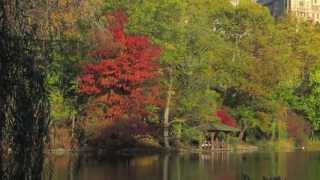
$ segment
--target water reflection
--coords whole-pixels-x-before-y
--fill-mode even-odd
[[[56,156],[52,157],[53,163],[51,167],[53,171],[52,180],[59,180],[128,180],[194,180],[198,179],[205,180],[294,180],[318,180],[320,177],[320,152],[303,152],[281,153],[243,153],[217,152],[219,153],[197,154],[168,154],[136,157],[132,158],[116,158],[116,157],[105,159],[93,158],[89,156],[78,156],[72,155]]]
[[[163,171],[163,180],[168,180],[169,178],[168,174],[169,168],[168,164],[169,162],[169,154],[167,154],[164,156]]]

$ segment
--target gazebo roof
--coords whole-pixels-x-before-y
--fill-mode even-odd
[[[239,128],[231,127],[222,123],[218,122],[214,122],[216,123],[211,123],[205,126],[207,127],[205,129],[209,132],[239,132],[240,130]]]

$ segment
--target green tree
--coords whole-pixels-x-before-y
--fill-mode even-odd
[[[183,2],[174,0],[168,1],[144,1],[135,6],[127,8],[130,16],[128,30],[135,33],[141,33],[146,34],[163,47],[163,53],[161,61],[163,72],[163,84],[164,96],[166,103],[164,110],[163,121],[165,142],[165,146],[169,147],[168,134],[169,124],[178,121],[187,122],[193,126],[198,126],[200,121],[209,121],[212,117],[212,113],[217,105],[218,95],[212,88],[213,80],[213,76],[215,72],[214,67],[211,65],[213,58],[217,55],[213,52],[218,44],[213,42],[223,42],[221,38],[213,32],[210,22],[210,10],[214,11],[215,5],[222,3],[228,6],[232,6],[223,1],[206,3],[205,1],[189,2]],[[219,50],[224,49],[221,46]]]

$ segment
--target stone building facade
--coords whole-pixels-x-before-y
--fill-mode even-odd
[[[290,13],[302,18],[302,19],[315,21],[316,22],[320,22],[320,0],[256,0],[256,2],[264,6],[268,7],[268,8],[273,16],[278,17],[286,13]],[[237,5],[239,2],[239,0],[230,0],[232,4]]]
[[[289,11],[293,14],[304,19],[312,20],[318,22],[320,22],[320,0],[287,0],[290,1],[288,8]]]
[[[267,7],[269,7],[268,8],[273,16],[277,17],[280,16],[286,12],[286,8],[288,7],[287,2],[291,0],[252,0],[252,2],[255,2]],[[232,4],[235,6],[239,4],[240,0],[229,0],[231,3]]]
[[[277,17],[282,15],[285,13],[290,13],[297,16],[297,17],[301,17],[302,19],[316,21],[316,22],[320,22],[320,0],[257,0],[257,2],[269,8],[272,15]]]

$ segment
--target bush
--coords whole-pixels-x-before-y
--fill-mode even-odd
[[[311,124],[295,113],[291,111],[288,112],[287,126],[288,138],[289,138],[294,140],[296,145],[299,146],[304,146],[307,142],[308,138],[311,134]]]
[[[154,138],[150,135],[153,132],[152,127],[142,121],[134,120],[114,120],[116,121],[108,120],[93,119],[89,119],[83,124],[82,128],[85,132],[84,138],[88,146],[95,149],[100,148],[98,149],[118,150],[127,148],[131,148],[145,146],[158,146],[158,142],[156,142]]]
[[[308,140],[306,144],[306,148],[309,150],[314,150],[319,151],[320,149],[320,139],[311,139],[309,140]]]
[[[293,151],[295,148],[294,141],[289,139],[279,139],[281,140],[273,141],[258,141],[256,145],[262,149],[268,151]]]
[[[181,140],[182,142],[187,143],[194,146],[199,146],[201,143],[204,137],[204,135],[202,131],[196,128],[190,127],[185,127],[182,131]]]

